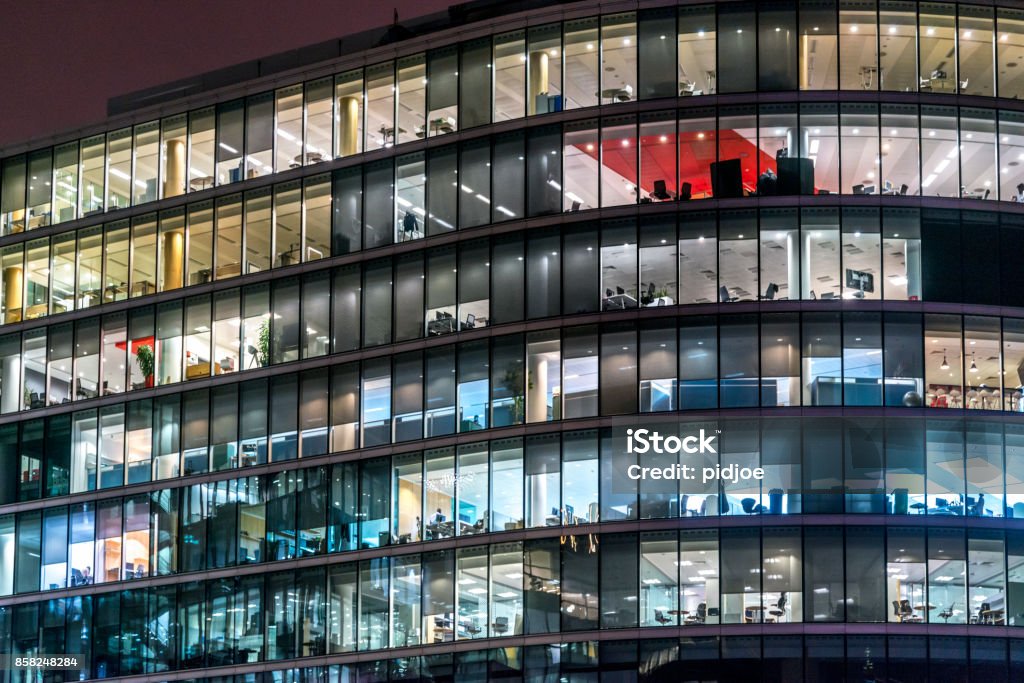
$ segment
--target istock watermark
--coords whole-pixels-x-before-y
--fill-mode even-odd
[[[743,457],[745,436],[740,430],[731,449],[736,453],[728,453],[722,449],[722,441],[729,438],[715,421],[683,421],[666,416],[649,416],[640,422],[634,418],[613,422],[610,439],[604,441],[602,449],[603,472],[610,480],[612,492],[630,495],[638,493],[675,495],[683,493],[704,495],[719,492],[722,486],[743,486],[747,482],[757,489],[765,477],[765,470],[756,462]]]
[[[732,464],[726,465],[700,466],[676,462],[660,467],[646,467],[639,464],[631,464],[627,469],[627,476],[633,480],[649,479],[654,480],[699,480],[703,485],[716,480],[737,483],[742,480],[764,480],[764,469],[759,467],[750,468]],[[701,454],[706,453],[717,454],[714,444],[717,434],[707,434],[705,429],[700,429],[699,433],[681,437],[673,434],[665,436],[659,432],[644,428],[636,429],[626,429],[627,441],[627,452],[634,454]]]
[[[691,454],[708,452],[717,453],[713,444],[716,437],[716,434],[706,434],[706,429],[700,429],[699,434],[681,437],[674,435],[663,436],[660,432],[644,428],[636,429],[630,428],[626,430],[628,452],[643,454],[652,451],[656,453],[678,453],[683,452]]]

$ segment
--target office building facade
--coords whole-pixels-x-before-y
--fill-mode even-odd
[[[94,679],[248,681],[526,680],[1005,681],[1024,679],[1024,200],[1024,11],[1013,3],[894,0],[767,0],[763,2],[468,3],[439,14],[111,101],[110,120],[82,131],[0,149],[0,655],[78,654],[86,663],[72,671],[0,671],[0,681]],[[677,432],[715,434],[715,448],[679,463],[763,470],[764,477],[703,483],[629,480],[617,429],[653,423]]]

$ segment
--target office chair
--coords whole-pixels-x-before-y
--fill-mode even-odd
[[[673,620],[665,615],[661,610],[655,610],[655,619],[658,623],[662,625],[668,624]]]
[[[730,302],[734,300],[730,295],[727,287],[723,285],[719,289],[719,298],[720,302]]]
[[[614,293],[612,289],[608,288],[606,288],[606,297],[610,297],[614,295]]]
[[[865,194],[864,189],[865,185],[859,184],[853,186],[852,190],[852,194],[857,195]]]
[[[775,605],[771,605],[774,609],[769,610],[769,613],[775,617],[777,622],[781,622],[785,614],[785,610],[787,602],[787,596],[786,592],[782,592],[779,599]]]
[[[577,201],[573,201],[571,205],[571,207],[570,211],[572,212],[576,212],[580,211],[581,207],[581,202]]]
[[[616,286],[616,293],[619,295],[623,295],[626,293],[623,287],[619,286]]]
[[[688,182],[684,182],[681,186],[679,196],[679,200],[684,201],[689,201],[692,197],[692,185]]]
[[[649,283],[647,295],[649,301],[653,301],[654,297],[655,286],[653,282]]]
[[[899,194],[902,196],[906,195],[909,188],[907,184],[902,184],[900,190]]]
[[[499,635],[508,632],[508,617],[502,616],[497,616],[494,623],[492,623],[492,632]]]
[[[986,188],[984,194],[982,198],[983,200],[987,200],[989,197],[991,193],[991,189],[990,188]]]
[[[774,300],[776,294],[778,293],[779,289],[778,285],[774,283],[769,283],[764,294],[763,299],[768,300]]]
[[[954,610],[955,602],[948,607],[937,615],[942,618],[943,618],[945,623],[948,623],[948,619],[952,617],[954,613],[953,610]]]
[[[668,200],[672,198],[667,189],[667,185],[665,179],[659,179],[654,181],[654,188],[650,195],[653,198],[663,201]]]
[[[475,315],[470,313],[471,314],[467,314],[466,324],[467,328],[471,329],[475,327],[475,323],[476,317]]]
[[[991,611],[991,607],[990,603],[982,602],[978,610],[978,618],[977,623],[991,623],[991,615],[985,615],[985,612]]]
[[[743,511],[747,514],[759,514],[765,512],[764,506],[757,503],[755,499],[751,498],[745,498],[741,500],[741,504]]]
[[[404,236],[406,240],[413,238],[416,231],[418,231],[418,222],[416,216],[411,211],[407,211],[403,218],[403,228]]]

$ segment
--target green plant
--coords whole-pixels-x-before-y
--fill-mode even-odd
[[[152,379],[155,368],[155,359],[153,349],[148,345],[140,345],[136,351],[136,358],[138,366],[145,379]]]
[[[258,366],[262,367],[267,365],[269,360],[270,338],[270,323],[269,319],[265,319],[261,322],[258,333],[256,352],[256,358]]]
[[[512,407],[512,424],[520,424],[525,422],[524,369],[523,362],[513,362],[508,365],[503,377],[503,384],[506,389],[514,392]],[[529,388],[533,387],[532,377],[528,382]]]

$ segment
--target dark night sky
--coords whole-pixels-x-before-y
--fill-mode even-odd
[[[0,49],[0,146],[98,123],[105,118],[107,101],[110,97],[376,27],[390,25],[396,6],[401,20],[444,10],[456,0],[178,0],[0,0],[0,26],[4,26]]]

